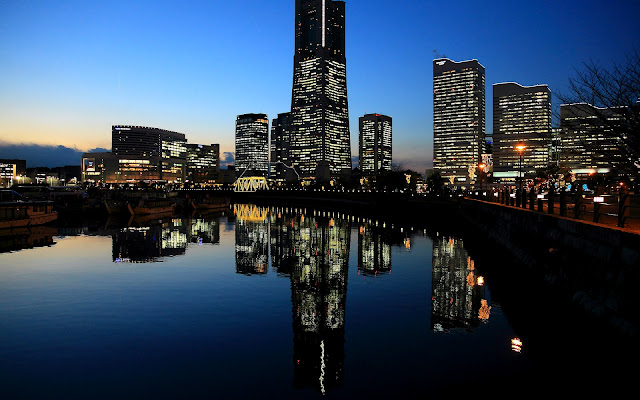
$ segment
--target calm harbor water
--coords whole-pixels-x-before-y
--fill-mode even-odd
[[[502,391],[561,390],[589,386],[594,376],[604,385],[621,388],[627,378],[617,371],[626,356],[609,347],[612,341],[580,316],[569,315],[515,265],[512,279],[499,278],[493,264],[510,265],[511,261],[496,253],[490,258],[470,251],[475,245],[460,235],[432,227],[414,227],[324,211],[237,205],[223,215],[141,221],[107,221],[73,229],[42,228],[36,232],[4,235],[0,266],[0,398],[57,398],[249,398],[259,396],[286,398],[364,398],[413,397],[462,392],[484,394]]]

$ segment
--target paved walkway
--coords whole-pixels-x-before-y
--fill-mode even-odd
[[[597,223],[593,223],[593,203],[585,203],[582,211],[579,220],[585,223],[592,224],[622,231],[629,232],[640,235],[640,215],[637,215],[640,211],[634,208],[631,210],[630,217],[626,220],[624,229],[617,226],[618,221],[617,214],[617,204],[608,205],[603,203],[600,210],[600,216]],[[575,220],[574,215],[573,204],[567,204],[567,217],[561,217],[559,214],[560,211],[558,202],[556,202],[554,209],[554,216],[560,218],[566,218],[571,220]],[[480,199],[470,198],[470,199],[484,202],[498,206],[520,209],[538,213],[538,205],[535,206],[535,211],[531,211],[528,204],[526,210],[525,208],[501,204],[496,202],[490,202]],[[543,204],[543,213],[548,214],[548,205],[546,201]]]

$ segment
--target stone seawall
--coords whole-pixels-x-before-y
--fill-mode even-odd
[[[466,223],[518,259],[533,273],[542,274],[546,282],[569,296],[573,302],[594,315],[604,320],[617,330],[635,337],[639,331],[637,304],[637,284],[640,280],[640,235],[628,231],[512,207],[465,198],[460,204],[461,216]]]

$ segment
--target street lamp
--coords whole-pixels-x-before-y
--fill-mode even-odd
[[[484,170],[486,167],[487,166],[483,163],[480,163],[478,166],[479,171],[480,169],[480,178],[481,194],[483,190],[483,178]]]
[[[522,197],[523,182],[522,169],[523,157],[523,153],[526,147],[524,144],[518,144],[516,147],[517,152],[518,150],[520,162],[519,163],[519,168],[520,188],[520,194]]]

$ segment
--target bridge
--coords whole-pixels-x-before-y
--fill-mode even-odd
[[[242,193],[249,193],[256,192],[260,190],[269,190],[269,186],[266,178],[262,177],[241,177],[236,180],[234,187],[234,191]]]

